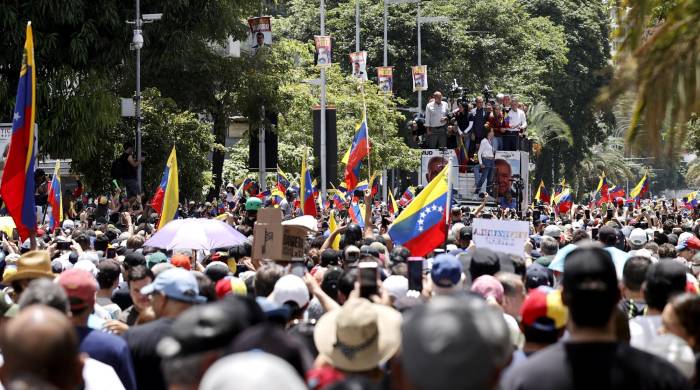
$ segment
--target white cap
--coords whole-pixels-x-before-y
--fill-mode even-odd
[[[543,235],[545,236],[549,236],[558,239],[556,240],[560,239],[561,235],[561,229],[556,225],[550,225],[545,228]]]
[[[306,390],[307,387],[299,375],[289,363],[278,357],[261,351],[253,351],[233,354],[220,359],[208,369],[202,379],[199,389],[204,390],[220,390],[234,388],[240,390],[275,389]]]
[[[96,265],[91,261],[90,260],[80,259],[75,264],[73,268],[83,270],[89,272],[94,276],[96,277],[96,276],[98,272]]]
[[[629,240],[631,244],[639,246],[643,245],[647,242],[648,238],[646,232],[642,229],[638,228],[634,228],[636,229],[633,229],[629,236]]]
[[[285,275],[278,280],[275,285],[272,293],[269,298],[278,305],[282,305],[287,302],[291,301],[297,304],[299,308],[305,307],[309,301],[309,292],[303,280],[295,275]]]
[[[71,230],[75,228],[75,223],[73,220],[67,219],[63,221],[62,228],[65,229],[69,229]]]
[[[389,296],[399,299],[405,297],[408,291],[408,280],[406,277],[398,275],[393,275],[386,278],[383,283],[383,287]]]

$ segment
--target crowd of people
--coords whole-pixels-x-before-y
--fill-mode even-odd
[[[167,250],[143,245],[154,233],[155,217],[117,191],[94,199],[55,229],[45,227],[37,232],[37,248],[6,233],[2,239],[0,319],[1,382],[7,389],[167,389],[596,389],[619,388],[654,389],[700,388],[696,357],[700,349],[700,300],[697,277],[700,272],[700,222],[694,214],[664,200],[645,201],[635,209],[614,209],[612,215],[598,208],[574,207],[567,215],[551,214],[545,205],[530,214],[531,233],[521,257],[493,251],[472,242],[474,218],[516,219],[515,214],[486,209],[451,208],[447,241],[424,257],[414,257],[406,248],[394,244],[385,232],[393,218],[366,196],[363,228],[346,218],[331,233],[327,212],[319,215],[317,228],[304,243],[304,257],[286,261],[252,257],[253,229],[263,201],[254,197],[234,201],[222,214],[216,204],[184,204],[180,212],[192,216],[221,219],[249,238],[244,244],[207,251]],[[286,219],[295,217],[293,196],[288,200]]]

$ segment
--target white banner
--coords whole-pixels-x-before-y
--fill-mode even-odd
[[[524,221],[485,219],[474,219],[472,225],[472,238],[476,247],[481,247],[488,248],[494,251],[524,256],[524,245],[529,236],[529,223]]]

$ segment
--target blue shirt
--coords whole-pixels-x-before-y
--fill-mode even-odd
[[[115,335],[101,331],[85,327],[76,327],[76,331],[78,335],[80,344],[79,348],[80,352],[87,353],[91,358],[99,361],[112,367],[120,379],[125,389],[130,390],[137,390],[134,368],[130,352],[124,339]]]

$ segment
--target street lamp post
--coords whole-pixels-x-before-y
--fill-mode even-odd
[[[417,58],[418,66],[422,65],[421,56],[422,52],[421,39],[421,25],[428,23],[437,23],[448,22],[451,20],[447,17],[441,16],[420,16],[420,1],[417,8],[417,51],[418,49]],[[422,91],[418,90],[418,106],[419,112],[422,112]]]
[[[131,47],[135,52],[135,68],[136,72],[135,87],[136,90],[134,99],[135,103],[136,131],[136,148],[137,160],[139,164],[137,168],[137,180],[140,193],[142,190],[142,166],[140,163],[142,159],[141,112],[141,60],[140,51],[144,43],[142,32],[142,28],[143,24],[153,22],[161,19],[162,14],[144,14],[142,18],[140,10],[140,0],[135,0],[135,21],[126,23],[134,25],[133,35]]]
[[[356,0],[355,3],[355,44],[356,52],[360,52],[360,0]]]
[[[320,74],[321,81],[320,102],[320,162],[319,162],[321,178],[321,193],[322,199],[326,199],[327,193],[326,151],[326,76],[325,67],[321,67]],[[323,37],[325,34],[325,0],[320,0],[320,31]],[[358,16],[359,18],[359,10],[357,10]],[[359,28],[357,34],[359,37]],[[357,44],[359,46],[359,39]]]

